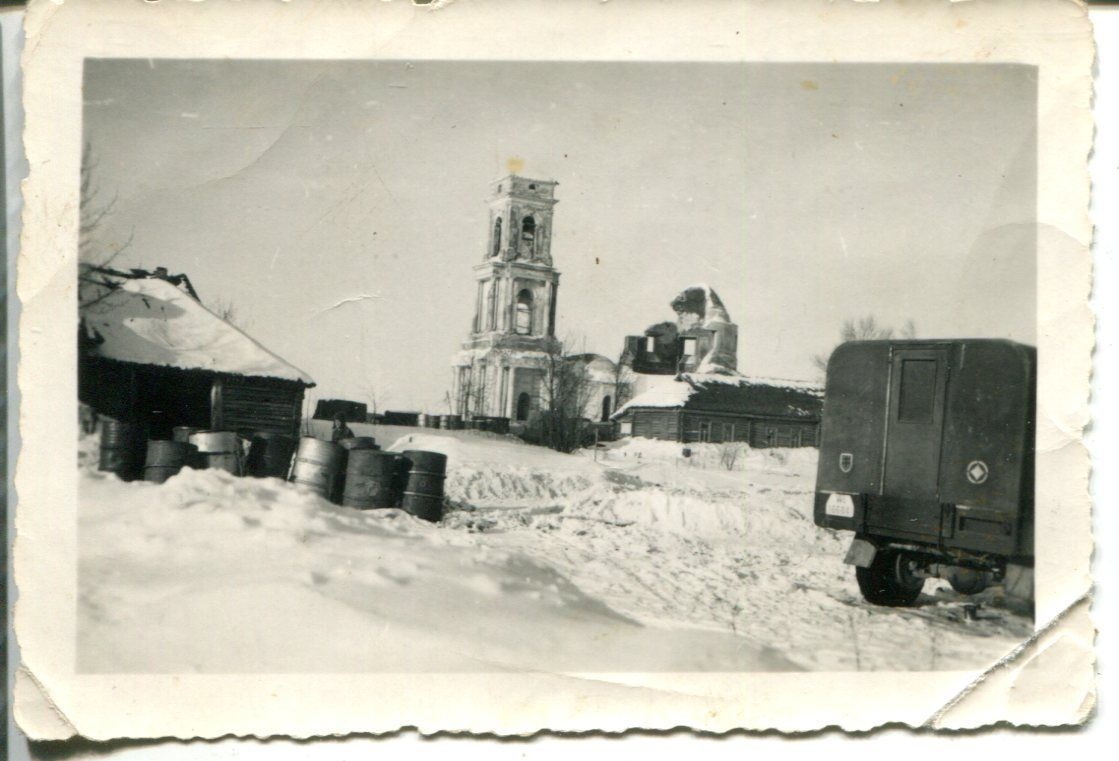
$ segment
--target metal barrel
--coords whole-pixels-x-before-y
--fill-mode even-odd
[[[337,443],[346,450],[378,450],[379,448],[374,438],[365,436],[357,436],[339,440]]]
[[[190,439],[190,436],[199,431],[199,428],[188,426],[175,426],[172,430],[172,439],[177,442],[188,443]]]
[[[101,421],[99,464],[99,470],[114,473],[123,480],[134,480],[141,475],[146,449],[144,427],[138,423],[102,416]]]
[[[461,430],[463,427],[462,415],[452,414],[448,414],[441,417],[441,428],[448,430]]]
[[[400,454],[370,449],[356,449],[349,452],[346,469],[342,505],[362,509],[389,508],[397,506],[400,500],[400,492],[397,474]]]
[[[408,450],[401,453],[408,466],[407,479],[402,498],[401,505],[405,511],[421,519],[436,522],[442,519],[444,484],[447,457],[444,453],[416,450]]]
[[[152,440],[147,442],[147,447],[144,471],[144,480],[153,483],[163,483],[171,477],[179,473],[182,467],[191,463],[196,452],[195,446],[187,442],[160,440]]]
[[[295,439],[289,435],[267,432],[258,432],[252,436],[246,464],[246,474],[256,477],[267,477],[286,478],[290,467],[296,444]]]
[[[243,451],[240,439],[236,433],[225,431],[198,431],[190,436],[189,442],[197,448],[201,467],[211,469],[221,469],[238,476],[243,475]]]
[[[336,498],[336,487],[345,457],[347,451],[337,444],[310,437],[304,437],[300,440],[289,480],[307,486],[324,498],[331,499]]]
[[[437,429],[441,427],[442,423],[442,415],[428,415],[427,422],[427,427]]]
[[[417,416],[417,427],[430,427],[429,416],[425,413],[419,413]]]

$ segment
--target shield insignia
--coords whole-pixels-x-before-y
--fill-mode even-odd
[[[839,467],[842,473],[850,473],[853,467],[853,462],[854,458],[852,453],[844,452],[839,455]]]

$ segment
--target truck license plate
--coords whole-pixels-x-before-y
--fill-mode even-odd
[[[829,495],[825,507],[826,514],[838,517],[853,518],[854,514],[854,502],[851,495],[834,493]]]

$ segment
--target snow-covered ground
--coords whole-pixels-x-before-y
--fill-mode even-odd
[[[81,441],[79,668],[91,672],[215,672],[446,671],[532,668],[565,671],[733,671],[975,668],[992,663],[1030,633],[1030,621],[999,606],[997,588],[986,593],[977,612],[940,582],[928,582],[920,606],[909,610],[878,609],[861,602],[851,569],[841,564],[849,537],[814,527],[811,514],[816,451],[743,449],[731,471],[721,464],[719,445],[697,445],[687,460],[676,443],[630,440],[568,456],[488,433],[355,425],[355,430],[395,449],[431,449],[449,454],[447,493],[451,509],[442,525],[423,523],[397,510],[359,511],[334,505],[277,479],[235,478],[221,471],[184,471],[164,484],[126,483],[96,471],[96,439]]]

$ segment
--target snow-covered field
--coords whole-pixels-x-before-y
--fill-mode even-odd
[[[685,460],[677,443],[630,440],[568,456],[488,433],[355,425],[355,430],[395,449],[431,449],[449,454],[447,493],[452,509],[441,526],[421,522],[397,510],[361,511],[338,507],[279,479],[235,478],[221,471],[185,471],[164,484],[126,483],[96,471],[96,438],[81,441],[79,667],[86,672],[275,672],[503,670],[615,671],[921,670],[983,667],[1006,653],[1032,630],[1029,620],[998,606],[999,589],[986,593],[977,609],[939,582],[928,582],[920,606],[909,610],[878,609],[861,602],[851,569],[841,564],[849,537],[814,527],[811,514],[816,450],[745,450],[729,471],[719,461],[719,445],[693,446],[694,456]]]

